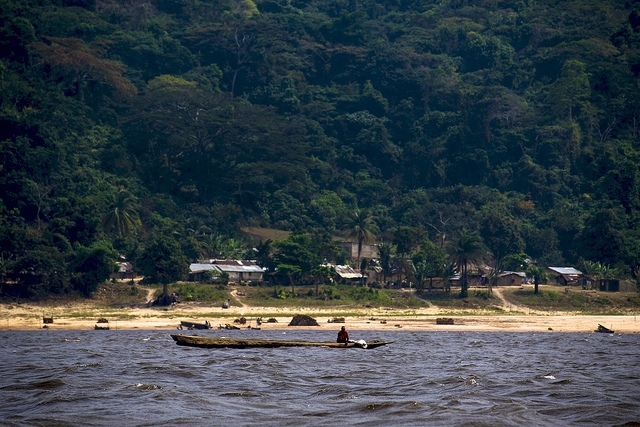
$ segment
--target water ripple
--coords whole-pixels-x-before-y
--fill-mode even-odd
[[[343,423],[356,426],[479,426],[636,425],[640,419],[640,372],[637,361],[640,335],[628,335],[605,338],[589,334],[485,333],[391,331],[371,333],[363,338],[395,341],[391,346],[364,351],[319,348],[233,349],[212,350],[177,347],[165,331],[118,331],[107,335],[90,332],[38,331],[10,331],[3,334],[3,363],[0,367],[0,419],[5,426],[49,426],[76,425],[109,426],[116,424],[131,426],[252,426],[332,426]],[[287,331],[287,339],[324,340],[326,331]],[[271,339],[282,338],[280,332],[238,331],[243,334]]]

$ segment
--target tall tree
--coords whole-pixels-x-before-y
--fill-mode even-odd
[[[420,250],[413,259],[413,263],[416,269],[416,277],[421,276],[424,280],[429,279],[429,291],[432,291],[432,286],[433,278],[442,277],[443,274],[446,267],[446,258],[444,252],[435,244],[426,238]]]
[[[385,283],[391,274],[391,260],[393,255],[393,251],[394,247],[390,242],[386,242],[382,241],[379,246],[379,259],[380,265],[382,269],[383,275],[383,280]]]
[[[556,81],[552,86],[552,90],[549,96],[552,101],[560,111],[566,112],[568,121],[573,121],[575,107],[587,100],[590,93],[590,85],[585,63],[577,60],[568,60],[563,66],[560,75]]]
[[[14,275],[18,277],[18,292],[20,297],[29,297],[44,298],[51,294],[62,294],[68,290],[69,277],[68,274],[68,266],[63,254],[55,247],[42,245],[28,251],[18,258],[13,265]]]
[[[278,272],[288,277],[291,287],[291,296],[294,297],[296,296],[295,291],[295,283],[296,281],[302,273],[302,269],[298,265],[286,264],[278,264],[277,269]]]
[[[374,241],[376,234],[379,230],[373,218],[367,210],[354,209],[348,217],[346,224],[347,228],[346,235],[349,238],[354,239],[357,243],[357,266],[360,266],[360,262],[363,244]]]
[[[151,283],[161,283],[163,286],[163,292],[157,299],[155,303],[158,305],[170,305],[173,301],[168,292],[168,284],[180,280],[184,280],[189,270],[189,261],[183,254],[179,244],[176,240],[170,237],[162,236],[157,236],[143,251],[140,261],[140,268],[145,277],[145,281]]]
[[[393,241],[396,247],[397,257],[399,270],[398,275],[401,282],[403,279],[403,272],[406,271],[405,266],[410,268],[410,264],[407,258],[419,244],[421,232],[413,227],[401,226],[394,229],[394,237]]]
[[[112,198],[112,202],[107,213],[103,217],[102,223],[104,231],[108,233],[114,233],[117,237],[122,238],[128,237],[132,232],[140,223],[137,210],[138,206],[137,202],[137,198],[124,189],[120,189]]]
[[[111,274],[118,270],[116,262],[117,257],[117,253],[108,241],[97,241],[90,248],[79,247],[74,255],[72,265],[73,271],[71,279],[71,284],[86,297],[90,296],[98,287],[99,285],[108,280]]]
[[[458,237],[450,242],[448,249],[449,256],[460,274],[462,283],[460,296],[465,299],[468,295],[468,273],[470,264],[476,265],[486,257],[486,250],[478,232],[474,230],[463,229]]]
[[[529,277],[533,277],[534,281],[534,294],[538,295],[539,291],[539,283],[545,283],[547,279],[547,273],[545,268],[536,264],[532,263],[527,266],[526,272]]]
[[[293,233],[285,240],[274,243],[274,247],[275,253],[274,257],[277,264],[276,270],[281,273],[286,275],[290,280],[293,293],[295,280],[309,275],[313,269],[320,265],[321,259],[316,249],[312,244],[312,240],[308,234],[304,233]]]
[[[29,47],[35,59],[35,63],[51,71],[53,78],[70,79],[73,87],[73,92],[82,102],[85,98],[86,87],[91,84],[110,88],[115,96],[121,98],[129,98],[135,95],[137,91],[135,87],[124,75],[124,67],[116,61],[105,59],[101,57],[100,49],[96,46],[87,45],[84,41],[76,38],[58,38],[50,37],[41,42],[34,42]]]

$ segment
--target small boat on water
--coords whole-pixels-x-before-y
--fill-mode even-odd
[[[598,324],[598,328],[593,332],[606,333],[614,333],[614,331],[600,324]]]
[[[366,342],[362,340],[356,341],[350,341],[346,343],[328,342],[294,341],[254,339],[245,339],[221,337],[206,337],[195,335],[172,334],[171,337],[175,340],[177,345],[204,348],[266,348],[289,347],[317,347],[340,348],[352,348],[371,349],[390,344],[392,342],[378,341]]]
[[[181,321],[181,325],[180,325],[182,329],[211,329],[211,324],[207,321],[204,322],[206,323],[200,323],[188,321]]]

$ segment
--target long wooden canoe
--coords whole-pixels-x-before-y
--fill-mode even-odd
[[[354,341],[346,343],[328,342],[294,341],[251,339],[232,338],[220,337],[206,337],[195,335],[172,334],[171,337],[176,341],[177,345],[205,348],[255,348],[298,347],[318,347],[341,348],[356,348],[371,349],[390,344],[392,342],[376,341],[364,343],[363,341]]]

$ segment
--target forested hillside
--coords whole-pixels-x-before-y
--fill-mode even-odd
[[[248,247],[241,226],[254,226],[295,231],[274,262],[290,266],[302,257],[340,257],[330,238],[361,225],[390,246],[382,252],[418,262],[463,236],[479,237],[496,260],[532,259],[542,266],[593,263],[619,268],[623,275],[632,276],[640,264],[640,1],[600,0],[82,0],[0,0],[0,270],[3,278],[19,279],[18,285],[3,285],[4,293],[26,295],[77,290],[88,296],[108,273],[116,256],[122,254],[163,282],[185,273],[187,263],[200,257],[235,256]],[[277,245],[264,242],[252,254],[268,260]]]

